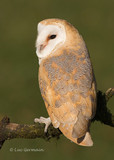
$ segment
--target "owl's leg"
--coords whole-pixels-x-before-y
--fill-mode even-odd
[[[47,132],[47,130],[50,124],[51,124],[51,120],[50,117],[46,118],[42,117],[38,118],[35,118],[34,121],[35,123],[39,123],[37,122],[41,123],[45,123],[45,127],[44,132]]]
[[[60,122],[58,122],[56,118],[52,112],[51,117],[52,123],[54,127],[55,128],[59,128],[60,124]]]

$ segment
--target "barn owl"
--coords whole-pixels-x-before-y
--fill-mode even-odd
[[[47,129],[51,122],[55,128],[59,128],[64,135],[73,142],[83,146],[92,146],[93,144],[90,133],[89,129],[91,121],[95,114],[96,110],[96,84],[92,67],[88,51],[85,43],[82,37],[79,33],[77,29],[65,20],[57,19],[48,19],[41,21],[38,25],[38,36],[36,42],[36,53],[38,57],[39,61],[39,84],[42,96],[47,110],[50,118],[39,117],[41,118],[35,118],[34,122],[45,123],[45,133]]]

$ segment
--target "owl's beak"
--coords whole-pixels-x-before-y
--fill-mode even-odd
[[[40,49],[41,52],[45,47],[45,45],[41,44],[39,49]]]
[[[40,52],[47,46],[47,42],[44,43],[39,46],[39,50]]]

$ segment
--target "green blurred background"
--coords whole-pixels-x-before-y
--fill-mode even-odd
[[[94,0],[96,1],[88,0],[32,0],[0,0],[0,120],[5,115],[9,116],[12,122],[21,123],[33,123],[33,118],[42,116],[47,117],[47,113],[41,96],[37,80],[38,68],[38,64],[37,57],[35,53],[35,43],[37,31],[37,23],[42,20],[48,18],[60,18],[65,19],[74,25],[82,35],[88,47],[93,65],[99,90],[106,91],[110,87],[114,87],[114,15],[114,0]],[[53,139],[48,142],[41,139],[30,140],[20,139],[15,139],[10,141],[6,141],[0,153],[0,160],[9,159],[13,160],[18,159],[26,160],[47,159],[52,159],[59,160],[57,159],[74,160],[74,159],[81,160],[87,159],[88,160],[112,160],[114,157],[114,129],[99,122],[96,122],[91,125],[91,134],[94,142],[94,146],[90,148],[82,147],[70,142],[71,141],[62,136],[58,141]],[[22,149],[27,148],[34,148],[43,149],[45,152],[11,152],[10,148]],[[109,103],[109,107],[114,113],[114,98],[112,98]]]

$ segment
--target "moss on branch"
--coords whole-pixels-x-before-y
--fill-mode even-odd
[[[6,140],[8,140],[16,138],[22,138],[29,139],[42,138],[46,140],[49,140],[51,138],[55,138],[53,137],[59,138],[59,136],[61,133],[59,129],[55,129],[52,125],[52,123],[48,128],[48,129],[47,133],[44,133],[44,129],[45,125],[41,123],[42,124],[38,123],[32,125],[26,124],[22,124],[10,123],[10,121],[8,117],[5,117],[1,120],[0,125],[0,149],[5,141]]]

